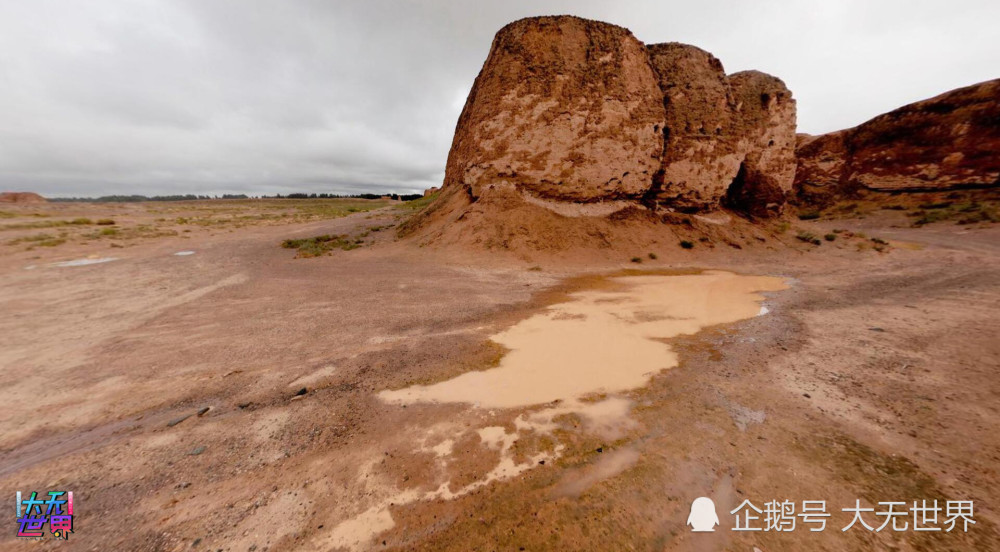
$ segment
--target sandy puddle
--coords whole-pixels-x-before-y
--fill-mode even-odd
[[[641,387],[658,371],[676,366],[677,357],[668,344],[660,340],[697,332],[706,327],[750,318],[762,312],[760,291],[779,291],[787,287],[781,278],[739,275],[718,271],[690,275],[620,277],[611,279],[622,289],[577,292],[566,302],[551,306],[547,311],[533,316],[491,338],[510,350],[496,369],[468,373],[438,384],[381,392],[379,397],[390,403],[439,402],[465,402],[487,408],[511,408],[579,398],[592,393],[613,393]]]
[[[760,292],[786,290],[788,286],[782,278],[740,275],[721,271],[706,271],[698,274],[625,276],[608,278],[610,286],[572,293],[566,301],[554,305],[491,337],[509,350],[496,368],[466,373],[437,384],[382,391],[378,397],[389,404],[438,403],[467,403],[487,421],[496,409],[525,409],[514,421],[513,432],[500,425],[455,430],[432,448],[425,444],[437,429],[425,429],[414,449],[433,456],[444,474],[453,459],[452,444],[474,430],[483,449],[499,452],[499,463],[475,481],[453,490],[449,479],[436,482],[437,487],[381,493],[385,498],[353,518],[341,523],[325,536],[323,544],[356,549],[366,548],[374,536],[394,526],[389,507],[425,500],[456,498],[496,481],[514,477],[560,455],[564,447],[559,443],[531,455],[522,450],[519,463],[512,451],[515,443],[526,435],[553,435],[563,417],[573,416],[581,421],[581,431],[617,440],[634,425],[629,416],[631,402],[620,394],[644,386],[658,372],[677,366],[678,358],[669,343],[670,338],[697,333],[707,327],[748,319],[766,313]],[[561,493],[576,494],[597,481],[629,468],[639,457],[635,451],[605,460],[581,481],[564,483]]]

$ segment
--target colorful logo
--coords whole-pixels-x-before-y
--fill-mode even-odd
[[[22,494],[19,490],[16,494],[16,506],[17,516],[16,520],[19,525],[16,537],[31,538],[40,538],[44,536],[46,523],[55,538],[68,540],[69,534],[73,532],[73,493],[62,491],[48,491],[48,500],[38,498],[36,492],[31,492],[30,498],[22,501]]]

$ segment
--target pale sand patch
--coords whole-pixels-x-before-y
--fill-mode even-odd
[[[62,267],[67,267],[84,266],[109,262],[117,260],[115,257],[106,257],[104,258],[92,258],[78,259],[53,263],[51,266]]]
[[[289,383],[288,387],[292,388],[312,385],[319,381],[331,376],[335,373],[336,369],[335,365],[326,365],[311,373],[302,376]]]
[[[598,482],[614,477],[634,465],[639,459],[639,452],[632,448],[625,448],[601,454],[595,463],[582,469],[571,472],[564,477],[553,492],[554,496],[565,496],[576,497]]]

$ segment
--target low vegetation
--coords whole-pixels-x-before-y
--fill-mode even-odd
[[[821,245],[822,241],[813,234],[809,232],[801,231],[795,236],[798,240],[815,245]]]
[[[926,203],[920,205],[920,209],[907,214],[913,218],[912,226],[917,227],[937,222],[952,221],[960,225],[1000,222],[997,206],[986,202],[970,201],[958,203],[948,202]]]
[[[298,250],[296,257],[308,258],[325,255],[335,249],[349,250],[361,247],[363,241],[361,238],[351,239],[345,235],[321,235],[316,237],[297,239],[287,239],[283,241],[281,245],[285,248]]]
[[[27,236],[8,241],[7,245],[18,245],[27,244],[29,250],[37,246],[44,247],[54,247],[62,244],[66,242],[65,234],[55,236],[45,233],[41,233],[35,235]]]

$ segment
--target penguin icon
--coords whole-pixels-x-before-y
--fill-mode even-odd
[[[686,523],[692,527],[692,532],[715,532],[714,527],[720,523],[716,511],[714,502],[709,497],[699,497],[694,500],[691,506],[690,513]]]

